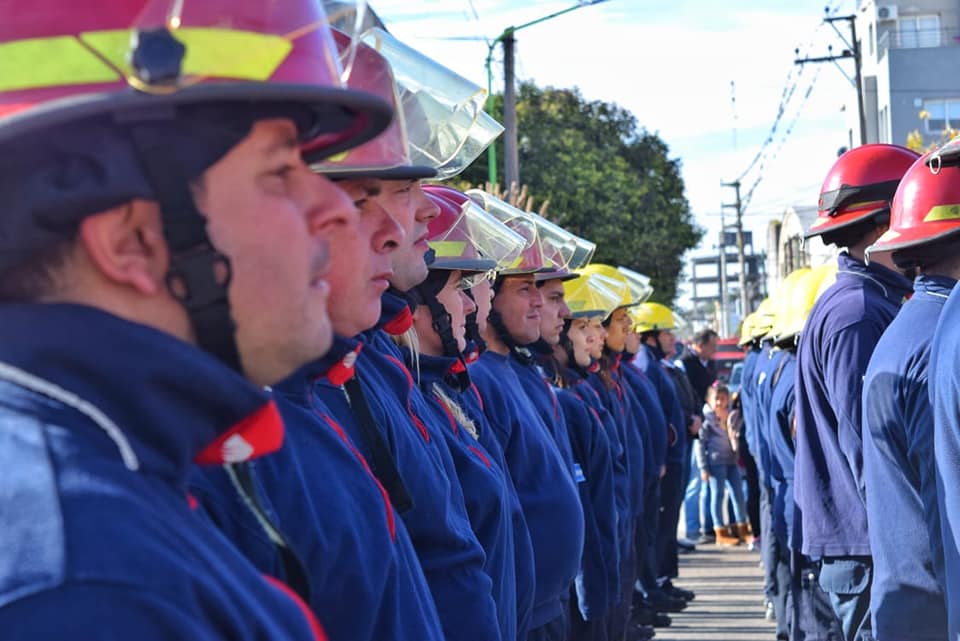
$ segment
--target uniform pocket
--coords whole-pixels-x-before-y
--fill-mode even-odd
[[[855,559],[826,559],[822,561],[818,580],[821,588],[827,593],[852,595],[861,594],[868,590],[871,582],[872,566],[871,562]]]

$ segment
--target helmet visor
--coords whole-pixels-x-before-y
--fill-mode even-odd
[[[545,265],[538,235],[538,226],[529,214],[485,192],[478,190],[470,190],[465,193],[495,219],[509,228],[523,239],[524,245],[519,255],[508,265],[500,269],[501,274],[521,274],[534,273],[541,270]]]
[[[596,274],[581,275],[575,279],[564,282],[564,300],[571,312],[571,318],[597,318],[604,321],[618,306],[621,300],[626,294],[627,284]]]
[[[635,303],[642,303],[647,301],[654,291],[650,283],[650,278],[633,270],[622,266],[618,266],[617,270],[625,279],[629,288],[631,297]]]

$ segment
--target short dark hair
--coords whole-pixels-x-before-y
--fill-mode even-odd
[[[719,336],[715,330],[709,328],[705,328],[695,333],[693,337],[693,343],[699,346],[707,345],[711,340]]]
[[[75,245],[75,234],[70,238],[59,241],[37,252],[0,274],[0,303],[23,303],[34,302],[56,291],[61,273]]]

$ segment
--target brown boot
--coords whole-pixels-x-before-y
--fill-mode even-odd
[[[750,524],[747,521],[736,525],[737,533],[740,539],[742,539],[746,544],[750,545],[754,543],[754,538]]]
[[[716,537],[716,544],[722,546],[736,546],[740,544],[740,539],[735,534],[731,533],[731,528],[727,527],[715,527],[714,529]]]

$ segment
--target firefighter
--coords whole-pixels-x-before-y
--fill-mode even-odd
[[[821,190],[818,216],[807,232],[807,237],[820,235],[825,243],[845,248],[839,255],[837,281],[815,304],[798,348],[796,384],[797,444],[795,464],[796,500],[802,513],[803,553],[821,558],[820,585],[830,596],[847,641],[858,638],[862,630],[869,637],[870,623],[869,606],[872,564],[866,514],[862,462],[862,378],[875,345],[910,290],[910,282],[894,268],[888,257],[864,263],[865,252],[888,228],[890,202],[902,176],[918,156],[914,152],[893,145],[878,144],[861,146],[844,153],[830,169]]]
[[[943,168],[935,173],[920,159],[905,174],[892,203],[890,229],[868,249],[871,262],[887,254],[901,270],[917,270],[912,295],[879,339],[866,372],[863,387],[864,480],[866,487],[866,504],[874,572],[870,609],[876,638],[948,639],[948,611],[942,586],[944,575],[944,544],[938,514],[936,468],[929,465],[934,456],[934,416],[928,388],[932,336],[944,307],[960,273],[958,225],[954,209],[960,201],[957,167]]]
[[[5,463],[3,604],[0,620],[10,639],[68,638],[322,639],[325,633],[293,587],[258,572],[207,520],[186,491],[190,465],[240,464],[279,448],[283,432],[279,413],[264,388],[329,349],[328,288],[322,280],[327,258],[320,226],[353,219],[357,213],[340,190],[308,170],[300,147],[333,154],[378,134],[391,118],[390,106],[371,95],[345,91],[333,72],[338,66],[322,9],[307,2],[289,3],[281,10],[251,2],[97,2],[72,5],[41,0],[5,13],[0,40],[6,71],[0,85],[0,159],[5,206],[2,261],[5,337],[3,365]],[[283,36],[300,30],[296,42]]]

